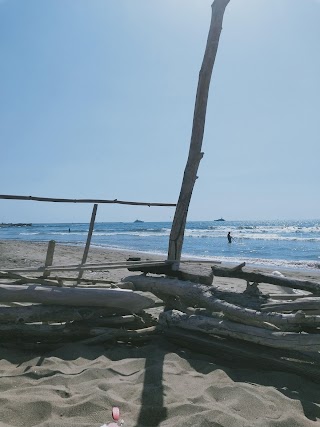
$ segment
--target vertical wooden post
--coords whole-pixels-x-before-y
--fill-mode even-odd
[[[48,244],[48,246],[45,263],[45,268],[52,265],[53,261],[54,252],[55,248],[55,242],[54,240],[50,240]],[[44,271],[43,276],[43,277],[47,277],[50,275],[50,271]]]
[[[176,268],[180,261],[188,210],[195,182],[197,178],[198,167],[203,155],[201,151],[204,131],[208,95],[213,66],[214,64],[222,28],[222,23],[225,10],[230,0],[215,0],[212,4],[212,13],[210,26],[206,48],[199,76],[194,112],[192,132],[188,159],[185,169],[182,184],[169,239],[168,260],[172,261],[176,261]]]
[[[82,259],[81,265],[85,264],[86,262],[90,246],[92,234],[93,232],[95,220],[98,204],[94,204],[92,212],[92,214],[89,229],[86,243]],[[80,270],[78,275],[78,279],[80,279],[81,278],[83,274],[83,270]]]

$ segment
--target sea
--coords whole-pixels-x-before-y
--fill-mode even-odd
[[[320,220],[277,220],[272,221],[189,221],[186,226],[182,256],[184,258],[220,261],[227,263],[236,263],[245,262],[249,266],[264,267],[274,269],[292,269],[320,271]],[[157,254],[162,257],[167,254],[171,222],[96,222],[92,236],[91,246]],[[39,223],[25,226],[10,226],[0,225],[0,239],[45,242],[54,240],[58,243],[70,245],[84,245],[86,241],[90,223]],[[227,236],[229,230],[233,238],[232,243],[228,243]]]

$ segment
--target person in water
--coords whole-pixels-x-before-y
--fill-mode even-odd
[[[229,231],[227,237],[228,238],[228,242],[231,243],[232,241],[232,237]]]

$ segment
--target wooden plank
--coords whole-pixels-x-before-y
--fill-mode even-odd
[[[220,264],[223,262],[221,261],[216,260],[200,259],[182,259],[181,258],[180,263],[191,263],[208,264]]]
[[[129,264],[125,263],[116,265],[105,263],[107,264],[94,265],[96,266],[89,265],[65,266],[60,266],[58,267],[54,266],[45,268],[48,271],[69,271],[92,270],[121,269],[125,269],[131,266],[133,266],[136,264]],[[38,267],[25,267],[9,269],[2,269],[1,272],[40,272],[44,271],[44,266]],[[141,264],[138,264],[138,266],[144,266],[148,267],[149,266],[166,265],[169,263],[166,261],[160,261],[155,263],[153,262]]]

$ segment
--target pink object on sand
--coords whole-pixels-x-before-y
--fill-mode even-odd
[[[120,417],[120,411],[118,407],[113,407],[112,410],[112,418],[116,421],[118,421]],[[112,426],[111,423],[110,426]]]

